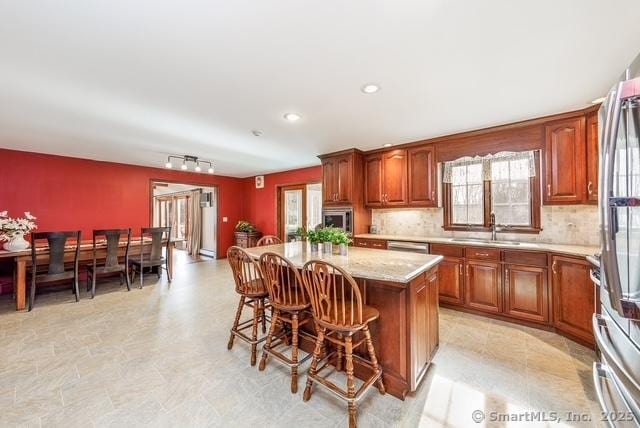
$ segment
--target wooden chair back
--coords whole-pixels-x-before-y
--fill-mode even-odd
[[[267,252],[262,254],[259,261],[262,272],[265,285],[269,294],[269,300],[274,307],[285,310],[299,310],[307,307],[309,303],[300,274],[293,264],[286,258],[278,254],[271,252]]]
[[[236,287],[236,292],[242,295],[250,296],[265,295],[267,292],[264,284],[262,272],[258,263],[243,249],[237,246],[231,246],[227,252],[227,258],[232,270],[234,280]]]
[[[104,266],[107,270],[111,268],[116,268],[120,266],[118,255],[120,242],[121,242],[123,237],[126,237],[125,257],[124,265],[127,267],[128,263],[131,235],[131,229],[111,229],[93,230],[93,268],[95,272],[97,261],[97,241],[100,240],[105,239],[107,244],[105,261]]]
[[[258,241],[256,245],[259,247],[262,246],[274,245],[278,244],[282,244],[282,240],[277,237],[273,235],[266,235],[261,238]]]
[[[324,327],[331,329],[346,330],[355,329],[363,324],[363,304],[360,290],[354,279],[343,269],[329,262],[318,260],[311,260],[303,266],[301,275],[313,310],[315,321]]]
[[[168,248],[171,236],[171,227],[150,227],[150,228],[141,228],[141,244],[140,248],[141,254],[141,260],[143,260],[144,254],[144,242],[145,238],[151,238],[151,249],[148,261],[158,261],[162,260],[162,254],[163,240],[164,243],[166,254],[168,254]]]
[[[75,245],[74,268],[77,274],[78,269],[79,253],[80,249],[81,231],[64,231],[60,232],[31,232],[31,251],[33,278],[35,281],[35,274],[38,268],[37,263],[38,262],[36,248],[38,241],[47,240],[48,246],[48,264],[47,275],[57,275],[65,272],[65,250],[69,247],[66,242],[70,239],[76,241],[70,245]]]

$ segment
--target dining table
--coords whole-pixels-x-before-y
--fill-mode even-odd
[[[14,263],[13,278],[16,311],[23,310],[26,308],[27,283],[27,269],[31,266],[32,258],[32,251],[30,247],[26,249],[17,251],[9,251],[0,249],[0,261],[8,259],[12,259]],[[129,256],[134,257],[141,254],[149,254],[151,250],[151,238],[132,237],[130,243]],[[93,261],[93,240],[82,240],[80,244],[78,259],[80,265]],[[106,240],[96,240],[96,256],[97,260],[104,260],[106,257],[106,251],[107,245]],[[167,267],[172,277],[173,275],[173,251],[176,243],[171,240],[167,246]],[[36,256],[38,259],[38,265],[42,260],[43,264],[47,262],[49,253],[47,244],[42,246],[36,246]],[[65,248],[65,261],[73,262],[74,258],[76,245],[67,245]],[[124,257],[126,249],[126,241],[119,242],[119,257]],[[162,245],[166,244],[166,240]]]

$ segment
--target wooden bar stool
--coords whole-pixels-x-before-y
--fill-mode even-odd
[[[241,295],[227,348],[232,349],[235,336],[251,345],[251,366],[256,365],[257,345],[265,340],[267,336],[258,339],[258,324],[262,322],[262,332],[266,333],[265,299],[269,296],[264,284],[262,273],[258,263],[253,260],[241,247],[233,246],[227,250],[227,258],[231,266],[236,292]],[[241,315],[244,306],[252,307],[253,311],[253,318],[240,322]],[[242,332],[248,328],[252,328],[251,338]]]
[[[303,400],[308,401],[311,396],[313,382],[317,382],[348,403],[349,419],[349,428],[357,427],[357,415],[356,402],[375,381],[381,394],[386,394],[382,378],[382,370],[378,363],[368,326],[369,322],[376,320],[380,313],[374,308],[363,304],[359,287],[353,278],[341,268],[325,261],[311,260],[304,265],[302,271],[303,282],[310,299],[317,332],[317,339],[304,393]],[[342,349],[344,349],[344,355],[347,380],[346,390],[339,387],[325,377],[319,375],[329,365],[334,353],[337,357],[337,369],[341,372]],[[371,370],[372,374],[357,391],[355,390],[354,373],[354,360]],[[336,350],[321,358],[321,351],[325,340],[335,345]],[[353,349],[361,345],[366,342],[368,360],[353,353]],[[354,337],[359,332],[363,333],[364,338],[354,341]],[[318,368],[319,363],[324,364]]]
[[[309,354],[299,361],[298,356],[299,337],[303,335],[312,340],[316,339],[298,329],[302,326],[313,319],[307,310],[310,306],[299,272],[289,260],[275,253],[267,252],[260,257],[260,266],[262,270],[266,287],[269,294],[269,300],[274,310],[271,321],[270,329],[267,337],[259,367],[260,371],[264,370],[268,355],[271,355],[291,368],[291,392],[296,393],[298,389],[298,366],[313,356]],[[284,323],[291,327],[291,359],[274,349],[283,344],[288,345],[288,335]],[[280,323],[281,329],[280,333],[276,336],[276,328]]]
[[[273,235],[266,235],[261,238],[257,242],[256,246],[260,247],[261,246],[266,246],[271,245],[282,244],[282,240],[281,240],[277,237]]]

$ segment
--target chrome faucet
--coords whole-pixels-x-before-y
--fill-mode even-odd
[[[497,239],[497,231],[496,224],[495,215],[492,211],[490,215],[491,235],[491,241],[496,241]]]

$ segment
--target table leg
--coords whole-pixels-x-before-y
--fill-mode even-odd
[[[16,310],[21,310],[25,309],[26,303],[26,260],[17,260],[16,263],[15,287],[16,305]]]
[[[173,253],[174,247],[173,245],[169,245],[167,249],[168,251],[168,267],[171,277],[172,279],[173,277]]]

